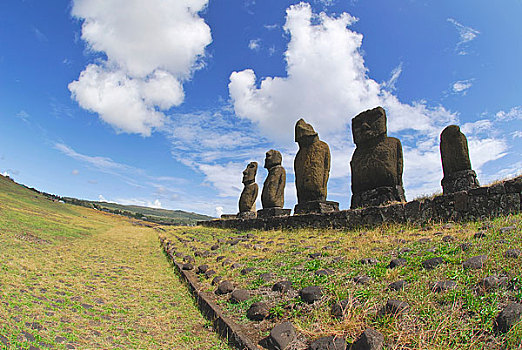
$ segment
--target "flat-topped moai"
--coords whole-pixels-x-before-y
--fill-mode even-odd
[[[450,125],[443,130],[440,136],[440,149],[444,176],[441,182],[443,189],[443,194],[447,194],[470,189],[480,187],[475,171],[472,170],[469,155],[467,140],[465,136],[457,125]]]
[[[256,218],[256,201],[258,194],[258,186],[255,182],[255,178],[257,171],[258,166],[257,162],[250,162],[247,166],[243,173],[243,177],[242,182],[244,185],[244,187],[240,197],[239,204],[239,211],[238,218]]]
[[[350,163],[351,169],[351,182],[352,190],[351,209],[362,207],[376,206],[392,202],[406,202],[402,182],[403,162],[402,145],[398,139],[387,136],[386,117],[385,111],[381,106],[361,113],[352,119],[352,133],[356,148]]]
[[[280,152],[276,150],[269,150],[266,154],[264,167],[268,170],[268,175],[264,183],[261,198],[263,208],[257,212],[258,217],[265,217],[289,215],[291,211],[290,209],[283,209],[284,205],[284,193],[286,182],[286,172],[282,165],[282,156]]]
[[[311,125],[301,119],[296,123],[295,130],[295,140],[299,145],[299,150],[294,161],[295,180],[297,192],[298,202],[294,209],[294,214],[319,213],[325,213],[339,210],[338,202],[326,201],[327,193],[327,184],[329,176],[331,156],[329,148],[327,144],[319,139],[318,135]]]

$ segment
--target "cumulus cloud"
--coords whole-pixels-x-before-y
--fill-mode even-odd
[[[254,39],[250,40],[249,45],[248,44],[249,49],[255,51],[259,51],[260,49],[260,47],[261,39],[257,38],[258,39]]]
[[[522,106],[517,106],[512,108],[508,111],[500,110],[502,111],[497,112],[495,116],[497,120],[501,121],[522,120]]]
[[[98,114],[102,120],[122,132],[137,133],[146,136],[165,122],[164,111],[181,104],[184,99],[182,83],[189,78],[194,71],[202,67],[205,48],[211,41],[210,28],[198,14],[207,4],[208,0],[134,0],[130,1],[118,0],[74,0],[71,15],[83,21],[81,38],[85,41],[91,51],[103,53],[107,58],[88,65],[77,80],[68,85],[73,97],[81,107]]]
[[[473,80],[471,79],[467,80],[464,80],[453,83],[452,88],[453,92],[457,94],[459,94],[466,95],[467,91],[473,84]]]
[[[477,37],[480,33],[479,31],[470,27],[462,25],[462,24],[452,18],[448,18],[447,21],[453,24],[457,30],[459,34],[459,42],[457,43],[456,50],[459,55],[467,55],[468,53],[466,49],[466,45]]]

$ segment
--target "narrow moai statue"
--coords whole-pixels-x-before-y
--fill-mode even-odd
[[[268,175],[264,183],[261,198],[263,208],[257,212],[258,217],[265,217],[289,215],[291,210],[289,209],[283,209],[284,205],[284,193],[286,182],[286,172],[282,165],[282,156],[280,152],[276,150],[270,150],[266,153],[264,166],[268,171]]]
[[[460,130],[459,126],[455,125],[450,125],[443,130],[440,136],[440,149],[444,176],[441,182],[443,189],[443,194],[447,194],[479,187],[480,186],[475,171],[472,170],[469,155],[468,145],[466,137]]]
[[[295,140],[299,145],[299,150],[294,160],[294,166],[298,203],[295,207],[294,214],[317,213],[325,213],[339,210],[338,202],[326,201],[327,193],[327,185],[329,176],[331,157],[329,148],[327,144],[319,139],[318,135],[311,125],[301,119],[296,123],[295,130]]]
[[[258,186],[255,182],[255,178],[257,171],[258,166],[257,162],[250,162],[247,166],[243,173],[243,177],[242,182],[244,185],[244,187],[240,197],[239,204],[239,211],[238,218],[256,218],[256,201],[258,194]]]
[[[376,206],[392,202],[405,202],[405,196],[402,182],[403,162],[402,145],[398,139],[387,136],[386,114],[382,106],[362,112],[352,119],[352,132],[356,149],[350,162],[351,170],[351,184],[352,190],[351,209],[362,207]]]

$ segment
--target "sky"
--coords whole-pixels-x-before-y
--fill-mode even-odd
[[[279,149],[287,175],[284,206],[291,209],[296,203],[293,159],[298,149],[293,136],[295,122],[301,117],[312,124],[333,154],[327,198],[339,202],[341,209],[349,209],[351,195],[349,162],[355,148],[351,132],[351,119],[362,111],[381,105],[387,111],[388,135],[401,139],[404,155],[403,179],[407,200],[441,191],[442,170],[439,149],[439,135],[446,125],[458,124],[468,139],[472,166],[482,184],[522,173],[522,29],[520,0],[506,0],[498,3],[482,0],[311,0],[307,1],[263,0],[5,0],[0,2],[0,172],[21,183],[57,195],[196,212],[214,216],[237,212],[243,171],[250,160],[260,163],[256,181],[261,188],[268,171],[262,167],[266,150]]]

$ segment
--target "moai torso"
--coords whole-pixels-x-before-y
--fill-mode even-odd
[[[383,204],[392,201],[405,201],[402,185],[403,159],[401,143],[397,138],[387,137],[386,119],[384,108],[379,107],[363,112],[352,119],[352,133],[357,146],[350,163],[351,169],[352,195],[352,208]]]
[[[300,203],[311,201],[325,201],[327,196],[327,184],[329,176],[330,164],[330,151],[328,145],[319,139],[312,126],[306,123],[301,118],[296,125],[296,134],[295,139],[299,144],[299,150],[295,158],[294,163],[295,178],[298,201]]]
[[[244,187],[240,197],[239,204],[239,213],[250,212],[255,212],[255,204],[258,194],[258,186],[255,182],[255,178],[257,171],[257,162],[251,162],[243,172],[243,181]]]
[[[269,172],[264,184],[261,199],[263,208],[276,208],[274,207],[282,208],[284,205],[284,193],[286,182],[286,170],[281,166],[282,158],[281,153],[275,150],[271,150],[266,153],[265,164],[265,168],[267,168]]]

